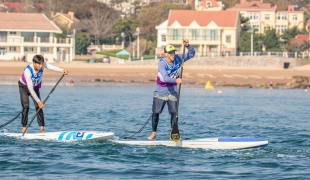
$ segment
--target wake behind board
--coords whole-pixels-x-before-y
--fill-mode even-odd
[[[172,146],[190,148],[214,149],[230,150],[243,149],[252,148],[263,147],[268,145],[268,140],[264,138],[239,137],[220,137],[218,138],[207,138],[191,140],[181,140],[180,142],[176,143],[172,141],[162,140],[114,140],[114,142],[122,144],[135,145],[144,145],[153,146],[157,145],[168,146]]]
[[[59,141],[99,141],[106,140],[110,139],[114,137],[114,133],[110,132],[106,132],[86,131],[59,131],[61,132],[56,132],[36,133],[25,133],[23,137],[21,133],[16,133],[0,132],[0,136],[4,136],[22,139],[31,140],[38,139],[38,140]]]

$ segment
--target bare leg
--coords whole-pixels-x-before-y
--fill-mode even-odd
[[[40,126],[40,132],[42,133],[46,132],[44,130],[44,126]]]
[[[26,133],[26,127],[22,127],[22,133]]]

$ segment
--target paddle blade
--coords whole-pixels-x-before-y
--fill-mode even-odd
[[[171,129],[170,136],[170,140],[177,143],[178,142],[180,142],[181,138],[180,132],[177,124],[175,122]]]

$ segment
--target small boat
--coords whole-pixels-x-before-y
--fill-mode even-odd
[[[0,135],[1,136],[3,136],[16,138],[30,140],[39,139],[39,140],[60,141],[99,141],[106,140],[110,139],[114,137],[114,133],[112,132],[107,132],[87,131],[64,131],[56,132],[36,133],[25,133],[24,135],[21,133],[10,133],[2,131],[1,130]]]
[[[113,142],[123,144],[132,145],[153,146],[157,145],[168,146],[172,146],[188,148],[194,148],[211,149],[230,150],[243,149],[252,148],[263,147],[268,145],[268,141],[264,138],[241,137],[217,137],[215,138],[206,138],[190,140],[184,139],[177,143],[174,142],[169,140],[132,140],[128,139],[118,140],[113,140]]]

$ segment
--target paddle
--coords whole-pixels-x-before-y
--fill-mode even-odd
[[[178,118],[178,112],[180,96],[181,88],[181,83],[180,83],[178,88],[177,101],[177,106],[176,119],[175,117],[173,123],[170,133],[170,139],[174,142],[180,142],[181,138],[180,132],[178,126],[176,122]],[[181,68],[180,76],[179,76],[182,80],[183,67],[184,63],[185,49],[185,45],[184,43],[183,50],[183,54]]]
[[[43,102],[44,105],[45,103],[56,87],[62,79],[64,76],[64,75],[63,73],[61,77],[56,84],[52,89],[46,98]],[[41,109],[42,108],[39,108],[36,113],[32,118],[30,122],[27,126],[25,131],[24,131],[22,135],[23,137],[25,133],[30,126],[33,121],[37,115],[38,113]]]

